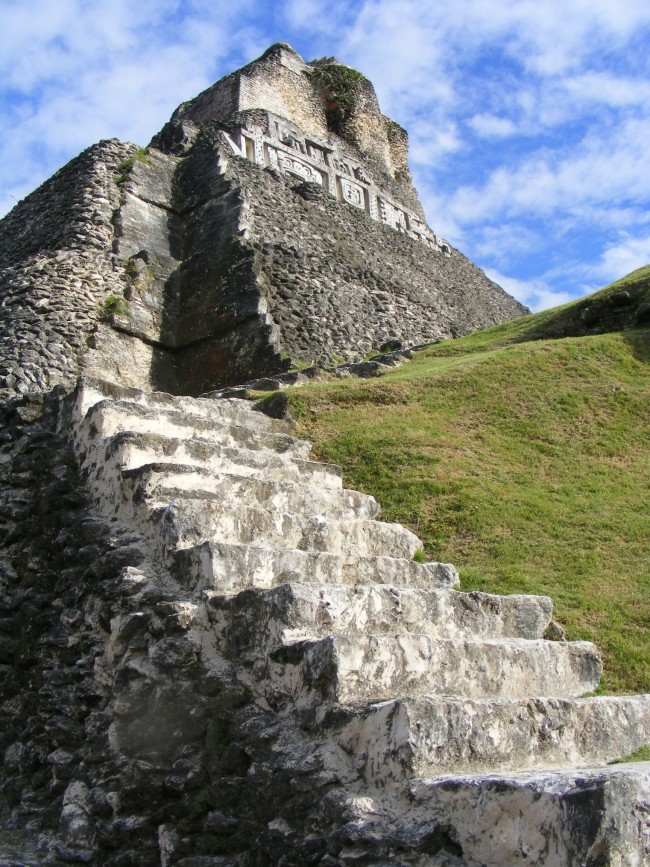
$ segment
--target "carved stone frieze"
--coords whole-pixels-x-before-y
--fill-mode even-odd
[[[374,182],[365,167],[347,153],[342,153],[337,145],[314,140],[294,126],[268,112],[267,133],[256,124],[245,124],[236,136],[226,134],[226,138],[235,154],[262,166],[274,168],[281,172],[322,186],[335,198],[365,212],[372,218],[444,255],[450,255],[450,246],[435,235],[422,219],[389,199],[384,190]]]
[[[310,182],[322,185],[323,181],[323,174],[303,160],[281,152],[275,152],[274,158],[278,169],[286,173],[299,176]],[[269,148],[269,154],[273,153],[273,149]]]
[[[379,203],[379,212],[381,221],[399,231],[408,231],[408,219],[406,213],[389,202],[380,198]]]
[[[340,181],[342,196],[345,201],[355,207],[366,210],[366,202],[364,190],[360,185],[351,182],[345,179],[341,178]]]

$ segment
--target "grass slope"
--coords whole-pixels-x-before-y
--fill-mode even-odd
[[[572,639],[592,639],[603,653],[606,668],[600,692],[650,692],[650,652],[648,633],[650,609],[649,506],[650,332],[641,328],[546,340],[545,333],[568,333],[581,323],[581,302],[518,320],[463,339],[445,342],[417,353],[412,362],[377,380],[349,380],[314,384],[288,393],[301,434],[313,439],[318,457],[343,465],[346,486],[373,493],[383,505],[383,519],[403,522],[423,539],[427,558],[452,562],[459,568],[463,588],[502,593],[544,593],[554,598],[556,616]],[[591,297],[603,301],[622,288],[631,289],[635,305],[647,299],[650,273],[647,267]]]

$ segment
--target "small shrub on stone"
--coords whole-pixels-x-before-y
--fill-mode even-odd
[[[103,302],[101,314],[103,319],[107,319],[114,315],[125,316],[129,313],[128,303],[125,298],[117,295],[111,294]]]
[[[146,148],[138,148],[138,150],[131,156],[119,163],[118,167],[118,173],[116,179],[117,186],[122,186],[127,180],[136,163],[141,162],[151,166],[152,161]]]

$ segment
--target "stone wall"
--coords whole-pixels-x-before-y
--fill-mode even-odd
[[[500,322],[519,314],[523,309],[455,249],[447,257],[377,222],[355,207],[337,202],[316,187],[265,171],[243,159],[230,160],[227,175],[243,189],[248,206],[249,242],[258,252],[259,283],[268,302],[269,314],[281,330],[281,351],[303,362],[325,363],[339,356],[350,360],[376,349],[389,337],[396,337],[408,344],[417,344],[443,337],[453,337]]]
[[[0,223],[0,393],[7,395],[46,390],[58,383],[72,382],[78,375],[82,356],[106,312],[105,301],[123,290],[121,269],[113,256],[114,214],[119,204],[120,191],[115,182],[119,165],[134,152],[134,146],[112,141],[93,146],[63,168],[34,193],[18,205]]]
[[[72,161],[0,222],[0,385],[6,395],[46,390],[72,381],[83,371],[126,385],[195,394],[284,370],[292,363],[323,363],[357,359],[393,336],[411,345],[461,334],[520,315],[525,310],[427,227],[407,169],[407,134],[381,114],[371,83],[358,73],[330,59],[307,64],[288,46],[276,45],[256,61],[179,108],[148,150],[114,141],[97,144]]]

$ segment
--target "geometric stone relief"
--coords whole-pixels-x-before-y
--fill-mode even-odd
[[[359,185],[342,178],[339,181],[343,200],[355,207],[366,210],[366,201],[364,189]]]
[[[379,213],[381,222],[387,224],[393,228],[400,231],[406,231],[408,228],[407,216],[404,211],[394,206],[390,203],[380,198],[379,201]]]
[[[307,181],[323,185],[323,174],[313,167],[304,161],[293,156],[269,147],[267,149],[270,165],[286,173],[296,175],[303,178]]]
[[[256,124],[245,124],[236,135],[225,135],[235,154],[264,167],[270,167],[323,187],[335,198],[367,213],[372,218],[424,244],[431,249],[444,255],[451,255],[450,245],[435,235],[422,219],[391,202],[382,189],[376,186],[362,165],[347,153],[343,154],[334,142],[318,142],[307,136],[298,128],[268,111],[268,135]]]

